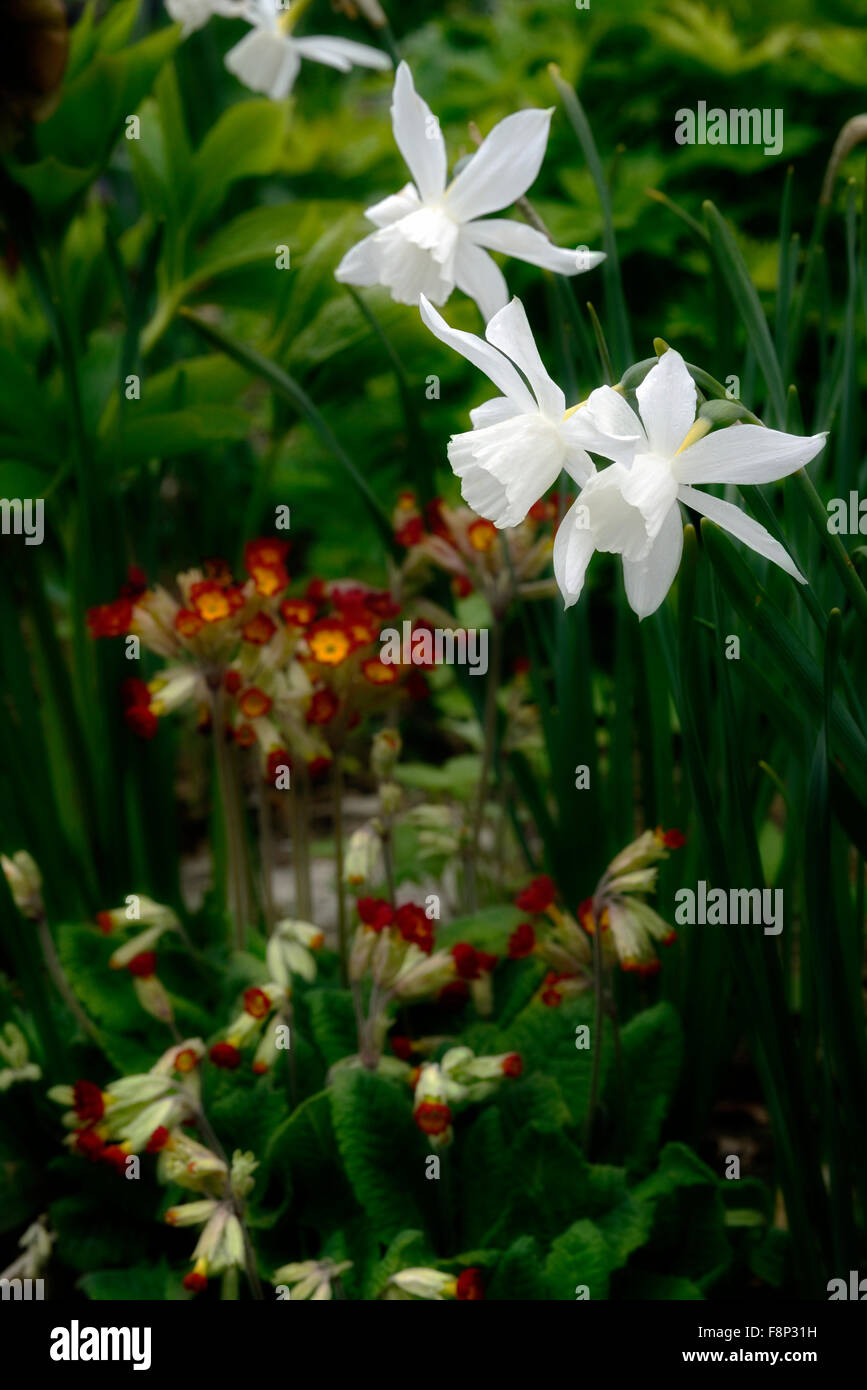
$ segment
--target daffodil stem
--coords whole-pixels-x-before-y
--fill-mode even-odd
[[[333,768],[333,790],[337,915],[341,981],[345,988],[348,983],[348,960],[346,907],[344,889],[344,862],[343,785],[343,775],[341,755],[338,751],[335,756]]]
[[[600,927],[597,922],[592,938],[593,952],[594,1013],[592,1047],[592,1063],[590,1092],[584,1130],[585,1154],[589,1155],[596,1107],[597,1103],[603,1043],[603,977]]]

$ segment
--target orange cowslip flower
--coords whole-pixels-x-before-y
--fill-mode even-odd
[[[93,639],[123,635],[128,631],[131,621],[133,604],[129,598],[119,598],[113,602],[104,604],[88,609],[86,619],[90,635]]]
[[[502,1066],[502,1071],[505,1077],[517,1077],[521,1075],[523,1071],[523,1062],[519,1053],[514,1052],[509,1054],[503,1059]]]
[[[413,516],[395,531],[395,539],[398,544],[407,548],[420,543],[424,535],[424,524],[421,516]]]
[[[255,1019],[261,1019],[266,1017],[270,1011],[271,1005],[268,995],[262,990],[256,987],[250,987],[244,993],[244,1011]]]
[[[256,736],[255,732],[250,725],[245,723],[239,726],[234,732],[234,739],[238,746],[245,748],[251,747],[256,741]]]
[[[243,715],[248,719],[255,719],[264,717],[270,711],[272,704],[272,698],[257,687],[250,687],[239,697],[238,704]]]
[[[375,640],[377,629],[366,617],[361,617],[357,615],[347,616],[347,626],[353,642],[356,647],[369,645]]]
[[[156,953],[152,951],[144,951],[135,956],[127,963],[127,969],[132,976],[139,978],[149,978],[155,974],[157,960]]]
[[[496,540],[497,532],[496,528],[491,521],[479,518],[470,525],[467,533],[470,544],[473,549],[481,553],[485,553],[489,551]]]
[[[230,616],[232,607],[228,591],[214,579],[195,582],[190,589],[190,599],[200,618],[206,623],[221,621]]]
[[[289,574],[282,565],[255,565],[250,571],[257,592],[262,596],[271,597],[283,591],[289,585]]]
[[[484,1300],[484,1289],[481,1268],[471,1267],[463,1270],[457,1279],[455,1296],[457,1300]]]
[[[229,694],[236,695],[243,682],[241,674],[238,670],[230,668],[226,671],[224,679],[224,687]]]
[[[451,588],[456,597],[460,598],[464,598],[473,592],[473,586],[468,576],[459,574],[452,579]]]
[[[73,1105],[77,1118],[84,1123],[95,1123],[102,1118],[105,1108],[105,1100],[101,1087],[90,1081],[83,1078],[75,1082],[73,1090]]]
[[[127,572],[127,579],[119,592],[119,598],[135,599],[146,592],[148,586],[147,575],[141,567],[134,565],[129,565]]]
[[[274,538],[259,538],[246,543],[244,553],[244,566],[248,573],[255,578],[254,571],[257,567],[270,568],[283,568],[291,544],[287,541]]]
[[[665,831],[662,827],[657,827],[654,833],[656,840],[662,844],[665,848],[674,849],[682,847],[686,842],[686,837],[679,829],[673,828]]]
[[[325,688],[320,688],[313,693],[311,703],[306,713],[307,723],[323,725],[329,723],[335,716],[339,708],[339,701],[333,692]]]
[[[308,631],[307,640],[312,658],[321,664],[337,666],[343,663],[352,652],[352,640],[344,627],[327,618]]]
[[[522,923],[514,929],[509,938],[508,947],[508,954],[511,959],[521,959],[530,955],[535,947],[535,933],[530,923]]]
[[[447,541],[452,542],[451,532],[443,514],[443,498],[436,497],[424,505],[424,512],[425,518],[431,533]]]
[[[398,679],[398,672],[395,666],[384,663],[378,656],[367,660],[362,665],[362,673],[368,682],[375,685],[387,685],[395,683]]]
[[[267,756],[266,773],[267,779],[272,782],[276,782],[277,775],[282,767],[289,768],[291,773],[292,764],[288,751],[284,748],[271,749]]]
[[[546,875],[541,875],[534,880],[516,896],[515,903],[521,910],[537,913],[543,912],[554,902],[555,894],[555,888],[551,879]]]
[[[129,677],[122,683],[121,690],[122,703],[125,709],[136,706],[149,705],[150,701],[150,692],[146,682],[136,677]]]
[[[127,726],[138,736],[145,739],[150,739],[156,734],[158,727],[158,718],[147,704],[129,706],[125,712],[124,716]]]
[[[445,1133],[450,1127],[452,1120],[452,1112],[447,1105],[432,1101],[421,1101],[414,1110],[414,1120],[423,1133],[430,1135],[440,1135]]]
[[[315,619],[316,605],[308,599],[298,598],[290,598],[283,601],[280,607],[280,612],[287,625],[302,628],[306,627]]]
[[[427,917],[423,908],[417,904],[409,903],[398,908],[396,914],[396,926],[402,938],[406,941],[414,944],[427,954],[431,953],[433,946],[433,924]]]
[[[595,932],[597,919],[594,910],[594,901],[592,897],[584,899],[579,905],[577,914],[579,923],[591,937]],[[599,921],[602,931],[606,931],[610,924],[608,908],[604,906],[599,915]]]
[[[329,756],[319,755],[308,761],[307,766],[307,770],[311,780],[315,780],[323,775],[330,769],[333,760]]]
[[[261,611],[242,627],[242,635],[245,641],[257,645],[265,645],[277,630],[276,624],[266,612]]]
[[[194,610],[183,608],[177,612],[174,621],[174,626],[182,637],[193,638],[203,627],[203,620]]]
[[[365,605],[369,612],[378,618],[385,619],[395,616],[400,612],[400,606],[392,597],[388,591],[374,591],[366,595]]]
[[[227,1042],[218,1042],[213,1044],[209,1052],[209,1057],[212,1063],[220,1068],[228,1070],[235,1070],[240,1063],[240,1053],[237,1047]]]

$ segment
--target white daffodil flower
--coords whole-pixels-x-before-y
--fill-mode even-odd
[[[165,0],[166,8],[170,18],[182,25],[182,37],[185,38],[195,31],[202,28],[212,16],[235,17],[241,14],[243,0]]]
[[[517,526],[565,468],[576,482],[583,485],[596,471],[586,449],[607,455],[608,448],[635,450],[641,427],[637,420],[630,425],[630,438],[610,440],[587,409],[567,411],[563,392],[550,377],[541,360],[521,301],[515,298],[491,318],[485,330],[486,341],[470,333],[450,328],[422,295],[419,308],[425,325],[441,340],[479,368],[504,393],[471,411],[473,430],[452,437],[448,447],[449,464],[461,481],[462,497],[471,508],[499,528]]]
[[[276,0],[243,0],[239,14],[252,26],[249,33],[226,54],[225,65],[244,85],[275,100],[285,99],[291,91],[304,58],[347,72],[355,65],[385,71],[393,66],[390,57],[378,49],[348,39],[326,36],[294,37],[290,31],[301,6],[282,11]]]
[[[456,286],[475,301],[486,321],[508,302],[508,290],[502,272],[486,251],[501,252],[564,275],[573,275],[598,265],[604,253],[555,247],[534,228],[503,218],[483,220],[485,214],[504,209],[521,197],[536,179],[545,152],[553,108],[520,111],[505,118],[491,132],[451,183],[447,184],[446,148],[437,119],[415,90],[409,66],[403,61],[397,70],[391,110],[395,140],[414,180],[399,191],[367,209],[365,215],[378,229],[348,251],[335,272],[337,280],[357,286],[385,285],[398,303],[417,304],[421,295],[441,306]]]
[[[681,355],[669,348],[636,390],[640,417],[617,391],[607,385],[592,392],[583,410],[595,420],[600,435],[622,442],[595,449],[614,463],[589,479],[558,529],[554,549],[554,571],[567,608],[579,598],[589,561],[595,550],[622,555],[627,599],[641,620],[659,608],[677,573],[682,552],[683,528],[678,502],[685,503],[776,564],[801,583],[807,583],[782,545],[761,525],[732,504],[697,490],[695,484],[753,484],[777,481],[807,464],[825,446],[825,433],[803,438],[756,425],[738,423],[711,433],[708,421],[696,422],[697,390]],[[638,444],[623,444],[623,437],[638,434]]]

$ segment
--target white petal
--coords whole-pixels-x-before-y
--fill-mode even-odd
[[[371,234],[353,247],[345,254],[335,271],[335,277],[339,282],[364,287],[380,284],[381,255],[375,239],[375,234]]]
[[[448,188],[445,201],[451,215],[464,222],[507,207],[523,194],[535,180],[544,157],[553,108],[517,112],[498,123]]]
[[[587,568],[595,548],[592,532],[587,525],[580,524],[585,514],[578,510],[581,502],[580,496],[566,514],[558,528],[554,541],[553,560],[555,577],[567,608],[576,602],[582,590]]]
[[[642,510],[625,499],[623,491],[632,471],[619,463],[614,463],[590,478],[574,504],[577,516],[582,516],[592,532],[595,546],[599,551],[624,555],[636,560],[644,558],[650,548],[647,521]]]
[[[564,275],[570,276],[592,269],[605,258],[603,252],[593,252],[579,248],[574,249],[557,247],[544,234],[527,224],[507,219],[487,219],[466,224],[464,234],[470,237],[476,245],[520,259],[530,264]]]
[[[800,583],[808,582],[798,569],[786,550],[765,528],[735,505],[687,486],[681,486],[677,492],[680,500],[704,515],[758,553],[778,565]]]
[[[301,61],[292,44],[284,35],[262,28],[254,28],[226,54],[225,63],[228,70],[250,89],[268,96],[271,100],[280,100],[288,96],[300,68]]]
[[[470,418],[475,428],[483,428],[512,418],[520,412],[514,402],[505,397],[496,397],[471,410]]]
[[[488,341],[512,360],[528,380],[542,412],[560,422],[565,411],[565,399],[563,391],[554,383],[543,364],[522,302],[516,296],[493,317],[486,327],[485,334]]]
[[[489,344],[475,335],[461,330],[451,329],[422,294],[419,305],[421,316],[427,327],[444,343],[463,356],[486,375],[502,393],[514,402],[521,410],[534,411],[536,407],[532,395],[517,371],[505,357]]]
[[[649,552],[644,559],[637,561],[623,558],[624,578],[627,598],[631,607],[641,620],[653,613],[663,601],[675,578],[681,559],[683,544],[683,526],[679,507],[676,502],[668,512]]]
[[[585,403],[568,416],[563,422],[561,428],[570,450],[589,451],[629,466],[632,462],[637,448],[646,446],[643,434],[636,433],[640,427],[637,417],[627,409],[627,414],[621,416],[617,422],[629,429],[630,421],[634,422],[635,432],[629,436],[613,435],[601,427],[597,416],[589,410],[589,405]]]
[[[386,53],[374,47],[346,39],[327,36],[311,36],[292,40],[294,48],[307,58],[343,71],[349,71],[353,65],[380,70],[389,70],[392,66],[392,61]]]
[[[454,264],[455,282],[460,290],[475,301],[485,322],[508,302],[508,289],[502,272],[493,260],[485,251],[466,240],[461,233],[459,240]]]
[[[794,472],[815,457],[824,446],[827,435],[823,433],[808,437],[797,436],[755,425],[738,423],[710,433],[677,456],[672,465],[674,475],[679,482],[691,484],[710,483],[762,483],[778,480]]]
[[[530,508],[555,482],[563,466],[565,449],[557,427],[535,411],[499,423],[453,436],[448,447],[448,457],[453,470],[474,492],[485,489],[484,510],[474,502],[469,503],[500,528],[519,525]],[[503,491],[495,492],[479,475],[480,471],[489,474]],[[465,489],[464,498],[470,500]]]
[[[649,447],[644,429],[638,415],[629,405],[622,394],[606,384],[592,391],[585,404],[571,416],[569,423],[574,420],[579,422],[582,428],[590,429],[592,421],[601,436],[599,444],[586,446],[602,456],[630,466],[636,452],[643,452]],[[584,420],[585,410],[590,419]]]
[[[380,283],[388,287],[394,300],[409,305],[417,304],[421,294],[436,304],[444,304],[454,288],[454,263],[458,240],[458,226],[437,209],[421,205],[419,209],[373,233],[378,259]]]
[[[391,114],[395,140],[423,200],[435,202],[443,196],[446,180],[446,150],[438,121],[422,98],[415,91],[411,72],[406,62],[401,62],[398,68],[394,86]]]
[[[365,210],[365,217],[379,227],[387,226],[418,210],[421,205],[414,183],[407,183],[398,193],[385,198]]]
[[[651,450],[661,458],[672,459],[696,420],[697,398],[695,385],[680,354],[669,348],[648,373],[636,392],[639,408]]]

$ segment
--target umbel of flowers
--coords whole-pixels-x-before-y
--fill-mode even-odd
[[[193,709],[199,729],[211,730],[226,828],[227,898],[240,946],[251,910],[237,750],[249,749],[255,756],[261,782],[286,791],[295,773],[303,786],[338,763],[348,736],[366,719],[388,712],[421,676],[413,665],[381,660],[380,632],[400,611],[389,593],[355,581],[310,581],[302,594],[291,594],[287,567],[288,541],[260,538],[245,546],[246,579],[237,582],[225,562],[218,559],[178,575],[175,594],[134,570],[117,599],[89,610],[88,623],[93,638],[133,636],[166,664],[148,681],[136,677],[123,683],[124,721],[135,735],[147,739],[156,735],[161,719],[184,708]]]
[[[670,850],[681,847],[685,839],[680,831],[659,828],[645,831],[615,857],[607,867],[593,895],[581,902],[575,917],[558,905],[555,885],[547,875],[536,878],[516,896],[515,904],[531,918],[514,929],[509,940],[509,956],[514,960],[534,955],[551,966],[539,990],[541,1003],[554,1007],[592,986],[593,938],[599,931],[603,963],[646,976],[657,973],[662,966],[654,946],[672,944],[677,934],[645,900],[656,888],[659,866]]]

